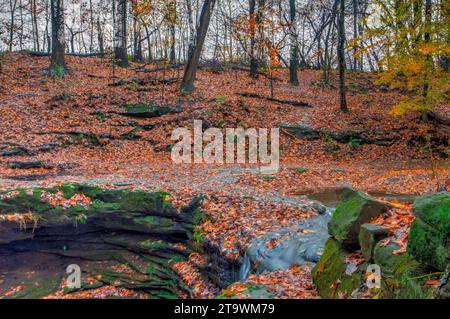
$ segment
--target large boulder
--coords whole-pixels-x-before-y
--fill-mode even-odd
[[[408,251],[419,261],[440,271],[444,271],[450,262],[450,193],[446,192],[439,193],[420,197],[413,204],[414,212],[417,217],[411,228],[408,244]]]
[[[333,237],[346,248],[350,249],[359,247],[359,234],[361,225],[368,223],[373,219],[392,207],[388,203],[379,201],[365,193],[348,188],[346,188],[343,193],[343,201],[338,205],[334,214],[328,225],[329,234]]]
[[[448,233],[450,232],[450,192],[442,192],[440,193],[423,196],[416,199],[413,206],[415,215],[431,226],[437,229],[438,231]]]

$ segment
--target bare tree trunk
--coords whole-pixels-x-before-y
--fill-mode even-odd
[[[133,21],[133,37],[134,41],[133,46],[133,61],[137,62],[141,62],[144,60],[142,50],[142,44],[141,29],[139,20],[136,12],[134,12]]]
[[[19,38],[20,50],[23,50],[24,38],[24,27],[23,10],[23,5],[22,0],[19,1],[20,19],[20,27]]]
[[[358,23],[357,25],[358,17],[358,0],[353,0],[353,37],[356,39],[358,36]],[[357,55],[358,48],[355,44],[354,46],[353,51],[353,70],[356,70],[358,65],[358,60],[356,55]]]
[[[297,72],[299,63],[298,58],[299,53],[297,41],[296,15],[296,0],[289,0],[290,8],[290,61],[289,65],[290,71],[290,83],[296,86],[299,84],[298,78],[298,74]]]
[[[117,0],[116,24],[115,45],[114,51],[116,60],[118,65],[122,67],[127,67],[129,64],[128,60],[127,45],[127,0]]]
[[[168,3],[169,9],[169,13],[168,11],[169,16],[169,20],[170,42],[170,50],[169,59],[171,64],[175,64],[177,59],[176,56],[176,31],[175,27],[177,22],[177,1],[175,0],[170,0],[169,5]]]
[[[441,0],[440,9],[440,19],[443,21],[447,21],[448,23],[450,16],[450,5],[445,0]],[[450,62],[450,58],[448,54],[444,54],[439,57],[439,61],[442,68],[447,72],[449,71]],[[446,32],[444,32],[442,36],[445,40],[448,43],[446,44],[450,43],[450,28],[447,28]]]
[[[186,4],[188,17],[189,31],[189,39],[188,54],[187,56],[189,57],[194,49],[195,45],[195,25],[193,19],[193,17],[192,0],[186,0]]]
[[[249,19],[250,41],[250,76],[255,78],[259,75],[257,73],[258,65],[256,57],[255,49],[256,45],[256,24],[257,24],[255,12],[256,6],[256,0],[249,0]]]
[[[10,21],[9,40],[9,51],[12,51],[13,49],[14,34],[15,20],[15,16],[17,5],[17,0],[10,0]]]
[[[39,30],[37,22],[37,13],[36,0],[31,0],[30,3],[31,8],[30,9],[31,14],[33,39],[34,40],[33,43],[35,50],[40,51],[39,32]]]
[[[339,77],[339,82],[340,104],[340,108],[342,112],[348,112],[348,108],[346,99],[345,76],[345,67],[346,69],[345,60],[345,54],[344,50],[345,44],[345,0],[340,0],[340,11],[338,25],[338,55]]]
[[[216,0],[204,0],[204,2],[200,18],[200,23],[198,29],[197,28],[196,44],[192,53],[189,57],[185,70],[183,80],[181,86],[182,92],[187,93],[191,93],[195,88],[194,84],[197,70],[203,46],[209,25],[211,17],[215,4]]]
[[[98,16],[97,21],[98,43],[99,49],[99,51],[102,55],[104,52],[104,40],[103,33],[100,21],[100,19]]]
[[[146,35],[147,43],[148,49],[147,47],[148,53],[148,60],[151,61],[153,60],[152,46],[151,41],[151,35],[149,31],[148,27],[146,23],[144,23],[144,27]]]
[[[65,33],[64,10],[64,0],[51,0],[51,14],[52,36],[52,46],[51,59],[50,72],[52,76],[56,76],[60,77],[64,76],[66,70],[65,55]]]
[[[424,42],[428,44],[431,40],[431,31],[432,9],[432,4],[431,0],[426,0],[425,3],[424,14],[425,12],[425,23]],[[431,55],[427,53],[426,58],[426,63],[425,82],[423,86],[423,93],[424,103],[428,103],[427,102],[429,90],[429,77],[428,73],[431,68],[433,68],[433,61]],[[427,112],[423,112],[423,119],[426,120]]]

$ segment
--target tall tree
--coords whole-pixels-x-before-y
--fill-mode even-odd
[[[195,46],[195,26],[193,14],[192,3],[193,0],[186,0],[186,6],[188,18],[189,30],[189,37],[188,54],[187,56],[189,57],[193,51]]]
[[[52,46],[51,59],[50,72],[52,76],[63,77],[66,70],[65,55],[65,30],[64,7],[64,0],[51,0],[51,15],[52,37]]]
[[[189,93],[193,92],[195,88],[194,84],[199,61],[205,40],[211,17],[215,4],[216,0],[204,0],[202,11],[200,17],[200,23],[197,30],[196,43],[194,48],[188,59],[186,67],[184,73],[183,80],[181,86],[181,90],[185,93]]]
[[[257,71],[258,65],[256,57],[256,51],[255,53],[256,47],[256,17],[255,13],[256,5],[256,0],[249,0],[249,21],[250,43],[250,76],[256,78],[257,76]]]
[[[294,85],[298,85],[299,84],[297,71],[299,62],[298,58],[299,52],[297,40],[296,16],[296,0],[289,0],[290,8],[290,62],[289,66],[290,70],[290,83]]]
[[[348,109],[346,97],[345,76],[346,63],[345,62],[345,51],[344,53],[345,45],[345,0],[340,0],[340,6],[338,22],[338,48],[337,53],[338,57],[339,79],[340,108],[342,112],[348,112]]]
[[[177,13],[177,4],[176,0],[170,0],[168,3],[168,21],[170,32],[170,54],[169,59],[171,64],[175,64],[176,62],[176,35]]]
[[[127,0],[117,0],[116,24],[115,31],[115,46],[114,51],[116,60],[118,65],[122,67],[127,67],[129,64],[128,60],[127,41]]]
[[[39,30],[37,20],[37,7],[36,0],[30,0],[30,10],[32,25],[33,48],[38,51],[40,51],[39,32]]]
[[[358,36],[358,0],[353,0],[353,37],[355,40]],[[353,50],[353,70],[356,70],[358,65],[358,60],[357,56],[358,46],[355,44],[354,43]]]
[[[9,51],[12,51],[13,49],[14,39],[15,23],[16,11],[18,3],[18,1],[16,0],[9,0],[10,12],[10,17],[9,36]]]
[[[431,39],[431,31],[432,9],[432,5],[431,0],[425,0],[425,21],[424,42],[426,47],[430,43]],[[423,88],[423,95],[425,101],[428,97],[429,89],[429,72],[427,72],[433,68],[433,62],[432,58],[430,54],[425,55],[426,72],[424,73],[425,77]],[[423,116],[426,117],[427,112],[423,112]]]

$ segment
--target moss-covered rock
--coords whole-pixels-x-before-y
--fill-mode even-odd
[[[420,299],[431,297],[434,292],[432,287],[425,285],[429,275],[423,267],[408,254],[394,254],[394,251],[400,248],[398,245],[394,244],[383,245],[379,243],[374,247],[373,256],[374,263],[381,268],[381,288],[373,288],[369,293],[365,275],[369,264],[365,263],[350,269],[346,262],[346,258],[348,254],[336,240],[330,239],[327,243],[323,256],[312,272],[313,280],[320,295],[324,298],[331,298],[360,296],[366,298],[369,296],[381,298]]]
[[[153,297],[175,296],[180,291],[178,274],[170,267],[173,263],[185,260],[190,251],[189,244],[196,226],[205,217],[200,209],[201,203],[200,197],[179,211],[172,206],[167,192],[136,191],[124,189],[102,189],[95,186],[79,184],[64,184],[59,186],[50,188],[22,189],[0,193],[0,261],[5,248],[11,254],[27,252],[33,253],[37,251],[64,259],[68,258],[76,263],[83,262],[83,273],[88,273],[104,284],[135,289],[149,294]],[[42,297],[55,291],[53,286],[42,286]],[[94,269],[85,268],[88,264],[99,265]],[[24,290],[23,297],[35,296]],[[81,290],[90,289],[82,286]]]
[[[142,103],[126,105],[124,107],[126,112],[120,114],[125,116],[139,118],[152,118],[161,116],[166,114],[170,114],[179,113],[183,112],[183,109],[179,107],[173,107],[169,105],[165,105],[159,106],[153,102],[148,103]]]
[[[390,208],[390,205],[384,202],[378,201],[367,194],[347,188],[343,193],[343,201],[338,205],[334,214],[329,223],[328,228],[330,235],[334,237],[337,241],[347,248],[355,248],[359,246],[359,233],[361,225],[369,222],[376,217]]]
[[[394,243],[386,245],[379,243],[374,247],[373,256],[374,262],[381,267],[382,273],[387,274],[393,274],[395,266],[401,257],[401,254],[394,254],[394,252],[400,249],[400,246]]]
[[[359,241],[362,253],[366,261],[372,261],[373,252],[374,248],[377,243],[388,235],[389,229],[380,226],[369,224],[363,224],[360,229],[359,237]]]
[[[348,266],[345,261],[348,254],[341,246],[339,242],[331,238],[327,242],[325,246],[324,252],[320,260],[314,268],[312,272],[313,281],[320,295],[324,298],[331,299],[338,298],[340,294],[344,294],[346,297],[350,297],[353,291],[359,288],[364,281],[363,280],[365,265],[361,265],[354,271],[350,275],[347,270]]]
[[[423,263],[444,272],[450,261],[450,193],[446,192],[441,193],[433,194],[417,198],[413,206],[417,218],[412,225],[409,237],[408,246],[408,251]]]
[[[432,287],[427,287],[424,283],[428,277],[425,269],[409,254],[398,254],[393,253],[401,247],[396,244],[381,245],[379,242],[374,249],[374,260],[375,264],[379,265],[381,269],[381,286],[380,297],[384,298],[417,299],[421,299],[428,298],[432,292]]]
[[[416,199],[413,206],[415,215],[429,225],[435,228],[439,232],[448,235],[450,234],[450,192],[442,192],[435,194],[427,195]]]
[[[408,243],[408,251],[420,261],[425,264],[442,271],[444,270],[449,262],[449,255],[450,251],[449,249],[448,236],[432,227],[419,218],[414,221],[411,227]]]

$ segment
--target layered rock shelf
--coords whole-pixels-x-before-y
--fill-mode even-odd
[[[34,298],[50,296],[55,293],[66,294],[76,291],[93,289],[107,285],[135,290],[147,297],[163,298],[174,297],[186,291],[172,267],[173,263],[184,260],[190,251],[189,242],[193,237],[195,225],[201,222],[202,214],[199,209],[200,199],[179,211],[172,207],[168,199],[169,194],[164,192],[133,191],[124,189],[114,189],[108,190],[86,185],[65,184],[61,186],[47,189],[41,188],[17,190],[0,194],[0,264],[4,286],[23,286],[22,290],[14,294],[14,298]],[[65,287],[66,267],[70,264],[78,264],[82,271],[82,287],[73,291]]]

